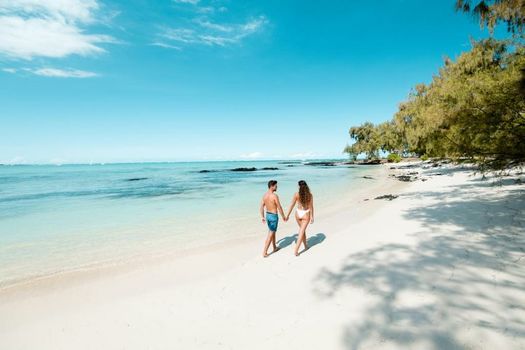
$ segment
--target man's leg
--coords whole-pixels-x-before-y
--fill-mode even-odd
[[[276,232],[274,232],[272,236],[272,240],[273,252],[275,252],[279,250],[280,248],[277,247],[276,242]]]
[[[267,257],[268,255],[268,253],[267,252],[269,247],[272,242],[272,238],[275,237],[275,232],[269,231],[267,238],[265,242],[264,250],[263,253],[263,257]]]

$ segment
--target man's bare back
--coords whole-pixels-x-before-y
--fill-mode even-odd
[[[279,200],[277,195],[271,191],[267,191],[264,195],[262,199],[266,211],[272,213],[277,214]]]

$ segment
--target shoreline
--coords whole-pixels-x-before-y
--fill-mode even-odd
[[[145,264],[141,268],[81,278],[74,282],[57,279],[45,288],[41,285],[0,293],[0,331],[0,347],[12,349],[67,349],[74,345],[78,349],[106,348],[161,349],[172,346],[189,349],[287,349],[291,348],[368,349],[406,349],[525,348],[524,302],[525,264],[525,192],[522,174],[499,179],[484,179],[464,167],[444,166],[438,171],[417,167],[409,170],[383,169],[398,174],[416,171],[427,181],[404,182],[390,178],[381,181],[376,193],[398,195],[394,200],[373,200],[372,193],[354,198],[326,216],[317,215],[316,222],[310,228],[308,237],[325,236],[298,258],[292,256],[293,229],[281,229],[282,250],[266,259],[260,257],[264,237],[248,238],[241,244],[205,250],[157,264]]]
[[[126,273],[138,269],[160,265],[183,258],[195,255],[202,256],[217,251],[226,251],[231,247],[246,247],[265,239],[265,234],[259,232],[243,237],[239,236],[221,241],[206,242],[205,237],[193,242],[193,246],[179,248],[175,247],[171,252],[156,250],[146,250],[118,259],[109,259],[73,268],[42,275],[36,275],[26,278],[3,281],[0,285],[0,297],[20,293],[24,293],[24,289],[42,288],[46,289],[58,283],[67,285],[69,280],[74,283],[87,281],[91,278],[101,278],[115,274]],[[375,178],[367,180],[368,186],[364,188],[358,188],[344,195],[350,197],[353,203],[359,205],[355,208],[350,208],[350,204],[331,204],[319,209],[317,216],[322,215],[329,218],[343,211],[364,209],[361,198],[367,198],[371,199],[385,191],[395,190],[407,185],[389,178],[391,170],[381,164],[370,169],[370,173],[374,174]],[[292,219],[292,225],[280,222],[280,229],[277,235],[282,234],[284,224],[288,231],[296,226]],[[282,204],[286,208],[288,198],[281,198]],[[250,223],[258,220],[255,214],[254,219],[246,222]],[[371,213],[364,211],[368,216]],[[359,217],[361,221],[365,217]],[[264,228],[260,226],[263,233]]]

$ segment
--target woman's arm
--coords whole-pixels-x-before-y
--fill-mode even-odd
[[[286,218],[288,219],[296,203],[297,199],[297,193],[293,195],[292,201],[289,207],[288,214],[287,212]]]
[[[278,210],[282,217],[284,221],[287,221],[287,217],[285,215],[279,199],[278,195],[274,195],[276,196],[276,203]]]
[[[310,223],[314,223],[314,204],[313,195],[311,195],[311,201],[310,205],[311,213],[311,219]]]

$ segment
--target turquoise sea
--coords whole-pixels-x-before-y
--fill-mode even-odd
[[[256,161],[252,162],[202,162],[71,165],[0,165],[0,287],[28,279],[91,266],[134,259],[145,254],[154,255],[266,233],[259,220],[258,207],[268,179],[279,180],[279,194],[286,209],[299,179],[305,179],[315,195],[317,206],[328,205],[335,200],[342,200],[337,196],[368,184],[361,177],[373,171],[372,167],[343,165],[333,166],[315,166],[296,161]],[[240,167],[259,169],[255,171],[231,171]]]

